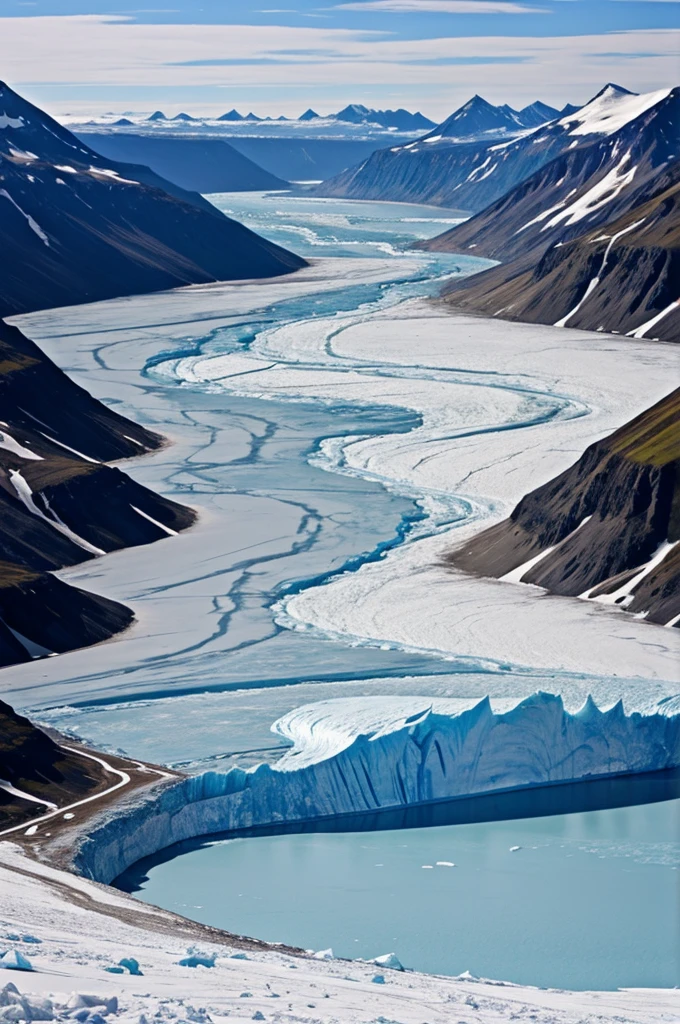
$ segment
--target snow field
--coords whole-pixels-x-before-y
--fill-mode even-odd
[[[118,893],[109,895],[103,887],[32,861],[15,845],[3,842],[0,846],[0,932],[23,932],[27,921],[38,944],[15,943],[34,966],[31,973],[4,971],[0,988],[10,982],[36,1007],[46,998],[53,1000],[52,1019],[73,1020],[79,1006],[90,1010],[80,1018],[95,1024],[94,1012],[112,1024],[144,1024],[152,1019],[160,1024],[224,1024],[228,1021],[263,1020],[278,1024],[432,1024],[464,1021],[468,1024],[499,1024],[515,1017],[531,1019],[536,1024],[580,1024],[592,1018],[606,1024],[666,1024],[680,1013],[680,995],[674,990],[627,990],[615,992],[566,992],[523,987],[480,979],[465,974],[455,979],[390,970],[391,957],[378,969],[374,963],[296,957],[263,945],[255,947],[230,935],[216,943],[198,926]],[[138,960],[143,977],[107,973],[105,969],[130,956]],[[178,966],[189,949],[215,961],[215,968]],[[0,1004],[0,1019],[26,1019],[9,1016]]]

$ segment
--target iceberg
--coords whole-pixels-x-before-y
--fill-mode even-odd
[[[189,838],[247,828],[301,822],[464,797],[680,766],[680,717],[674,700],[665,700],[644,711],[626,709],[621,700],[603,711],[590,696],[579,710],[568,711],[561,696],[539,692],[519,701],[492,701],[487,697],[475,703],[446,699],[372,697],[331,700],[298,708],[275,723],[272,730],[293,740],[294,746],[275,764],[262,764],[250,769],[233,768],[227,773],[208,772],[150,792],[121,811],[106,811],[76,851],[75,870],[100,882],[111,882],[136,861]]]

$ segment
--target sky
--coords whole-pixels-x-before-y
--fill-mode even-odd
[[[476,92],[492,102],[522,106],[537,99],[561,107],[567,102],[582,104],[610,80],[636,92],[671,86],[680,80],[680,0],[159,0],[141,0],[148,6],[136,7],[134,0],[0,0],[0,70],[5,82],[55,115],[146,112],[159,108],[171,115],[183,110],[196,115],[218,115],[234,107],[264,115],[296,116],[310,106],[324,115],[352,102],[383,109],[404,106],[440,121]]]

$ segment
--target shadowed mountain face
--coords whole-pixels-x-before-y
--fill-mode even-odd
[[[618,178],[624,178],[635,164],[633,153],[625,160],[634,145],[641,152],[641,132],[645,137],[648,165],[658,167],[665,160],[677,156],[678,94],[669,90],[637,97],[615,86],[608,86],[588,104],[574,113],[529,130],[518,125],[515,131],[490,137],[446,136],[443,132],[448,121],[421,140],[377,152],[358,167],[352,168],[319,186],[319,194],[351,198],[422,202],[488,214],[499,209],[509,228],[505,233],[500,225],[494,238],[508,238],[531,220],[521,208],[513,213],[509,195],[524,200],[523,185],[563,154],[570,156],[569,174],[580,174],[583,180],[603,169],[613,170]],[[570,186],[562,190],[561,176],[555,174],[537,212],[542,213],[558,203],[568,206],[566,198]],[[457,248],[444,250],[462,252],[463,235],[448,234],[441,236],[442,249],[450,242]],[[481,255],[491,255],[478,239],[466,244],[478,244]],[[479,229],[474,217],[470,231]],[[495,250],[499,241],[488,247]],[[586,153],[585,147],[597,147]]]
[[[263,168],[222,139],[159,137],[129,133],[94,133],[78,137],[110,160],[147,165],[185,189],[202,193],[278,190],[289,188],[288,182]]]
[[[615,332],[680,343],[680,162],[676,161],[658,174],[649,187],[651,198],[645,198],[646,188],[637,203],[623,215],[572,240],[549,248],[532,268],[526,269],[526,262],[520,258],[486,272],[471,281],[467,287],[449,289],[446,298],[457,307],[517,320]]]
[[[0,701],[0,827],[6,828],[51,810],[49,805],[33,802],[45,800],[58,805],[64,805],[78,800],[104,786],[106,777],[103,768],[97,763],[62,748],[44,732],[36,728],[25,718],[17,714],[6,704]],[[28,798],[22,798],[10,791],[12,787]]]
[[[159,447],[163,439],[103,406],[61,372],[44,354],[15,328],[0,322],[0,396],[4,416],[0,428],[0,665],[30,660],[32,656],[64,651],[106,639],[132,622],[132,611],[115,602],[74,588],[50,575],[50,571],[90,559],[102,553],[166,538],[194,522],[194,512],[148,490],[104,461],[132,456]]]
[[[492,527],[449,555],[449,562],[462,570],[501,578],[527,564],[524,572],[515,573],[515,582],[534,584],[558,594],[580,597],[623,608],[658,623],[680,625],[680,585],[680,389],[608,437],[590,447],[573,467],[523,498],[507,520]]]
[[[267,241],[223,215],[197,194],[189,193],[144,167],[116,163],[101,157],[57,123],[5,86],[0,84],[0,243],[4,256],[0,269],[0,315],[212,281],[277,276],[305,266],[305,261]]]

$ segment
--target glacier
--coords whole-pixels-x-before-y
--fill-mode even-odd
[[[519,702],[468,701],[378,697],[332,700],[298,708],[276,722],[272,728],[295,744],[277,763],[220,773],[208,772],[153,791],[117,811],[105,811],[81,841],[73,862],[78,873],[109,884],[135,862],[186,839],[247,828],[306,822],[344,815],[598,777],[665,769],[680,766],[680,698],[662,701],[647,712],[627,711],[622,700],[603,710],[589,697],[578,711],[567,711],[561,696],[539,692]]]

